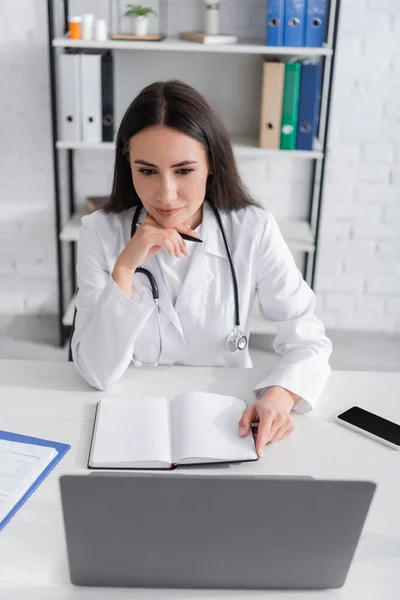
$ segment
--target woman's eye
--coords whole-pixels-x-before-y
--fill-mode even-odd
[[[153,169],[139,169],[139,173],[141,173],[146,176],[150,176],[156,173],[157,172]],[[181,169],[175,173],[178,175],[187,175],[193,171],[193,169],[189,169],[188,167],[187,169],[183,168],[185,169]]]

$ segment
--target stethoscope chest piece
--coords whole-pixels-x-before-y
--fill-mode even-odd
[[[243,350],[247,347],[248,342],[247,338],[240,329],[239,327],[235,327],[229,335],[227,339],[227,343],[228,349],[232,354],[238,351]]]

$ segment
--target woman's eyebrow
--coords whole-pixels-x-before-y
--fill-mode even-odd
[[[171,164],[171,168],[181,167],[186,165],[193,164],[199,164],[194,160],[188,159],[172,165]],[[141,159],[134,160],[134,164],[140,164],[146,166],[157,168],[159,168],[154,164]]]

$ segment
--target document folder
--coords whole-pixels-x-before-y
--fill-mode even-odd
[[[280,146],[283,95],[285,67],[284,63],[265,61],[263,67],[263,81],[262,86],[261,109],[260,133],[259,144],[261,148],[279,150]]]
[[[283,32],[284,42],[284,46],[295,47],[300,47],[304,46],[305,36],[304,34],[305,30],[305,9],[306,0],[286,0],[284,25]]]
[[[266,45],[271,46],[283,46],[284,9],[285,0],[269,0],[267,7],[267,26]]]
[[[0,532],[10,520],[43,481],[47,476],[63,457],[70,448],[70,444],[61,443],[43,439],[0,430],[0,440],[14,442],[18,442],[24,444],[30,444],[38,446],[44,446],[54,448],[57,453],[50,462],[34,481],[23,495],[0,522]]]
[[[79,53],[65,53],[60,55],[60,138],[64,141],[81,141],[82,135],[81,95],[81,59]]]
[[[297,125],[298,117],[298,107],[301,67],[300,63],[286,63],[285,68],[284,93],[283,99],[281,131],[280,150],[294,150],[296,147]]]
[[[305,46],[310,47],[321,47],[323,44],[325,36],[326,22],[326,16],[328,0],[308,0],[307,4],[306,15],[305,38]]]
[[[301,68],[300,93],[299,95],[298,114],[297,138],[296,147],[297,150],[313,150],[313,143],[318,131],[321,84],[321,64],[303,64]]]

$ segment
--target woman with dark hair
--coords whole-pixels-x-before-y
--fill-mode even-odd
[[[278,327],[273,347],[282,357],[280,363],[254,390],[257,399],[245,411],[239,424],[241,435],[247,435],[252,421],[260,421],[256,450],[261,457],[264,444],[286,437],[294,428],[290,413],[293,408],[300,412],[309,412],[317,402],[330,372],[328,361],[332,345],[325,335],[323,324],[314,316],[315,296],[300,274],[272,215],[257,205],[240,180],[228,134],[216,113],[195,89],[179,81],[155,82],[142,90],[126,111],[117,133],[114,178],[110,200],[102,209],[83,218],[77,257],[78,286],[75,329],[72,340],[72,355],[79,372],[95,388],[104,389],[118,380],[132,361],[136,365],[146,364],[252,367],[247,340],[253,301],[257,294],[262,315]]]

